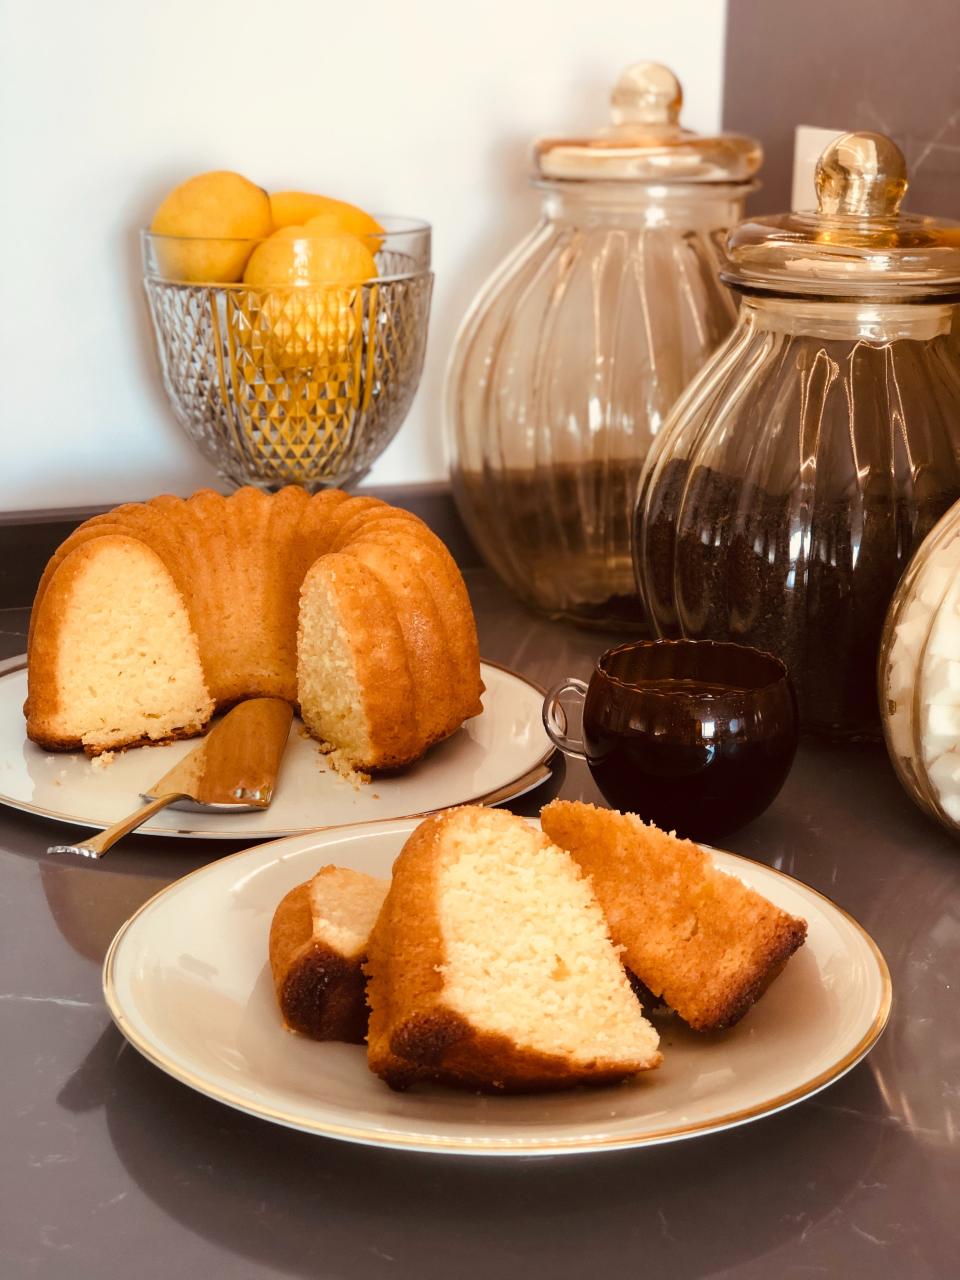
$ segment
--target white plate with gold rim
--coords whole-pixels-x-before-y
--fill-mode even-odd
[[[420,1084],[406,1093],[394,1093],[367,1069],[363,1047],[301,1039],[283,1029],[266,960],[272,911],[287,891],[330,862],[386,877],[415,820],[406,820],[292,837],[215,861],[161,891],[124,925],[110,947],[104,966],[104,991],[112,1016],[127,1039],[151,1061],[177,1079],[220,1102],[279,1124],[341,1140],[391,1148],[468,1155],[536,1155],[603,1151],[673,1141],[725,1129],[774,1113],[822,1089],[854,1066],[876,1042],[888,1018],[892,991],[887,966],[874,942],[854,920],[816,891],[777,871],[733,854],[714,851],[715,862],[784,909],[809,921],[808,939],[767,993],[736,1027],[721,1035],[696,1035],[671,1018],[658,1018],[664,1065],[624,1085],[530,1096],[488,1097]]]
[[[315,742],[301,735],[299,720],[294,720],[272,804],[268,810],[230,815],[164,810],[139,828],[139,834],[212,839],[267,839],[320,828],[403,817],[470,802],[492,803],[514,798],[538,785],[549,776],[548,760],[555,752],[541,724],[543,689],[499,664],[482,662],[483,712],[409,768],[357,787],[326,767]],[[198,744],[198,738],[118,753],[107,767],[98,767],[81,752],[50,753],[26,739],[22,707],[26,696],[26,662],[23,656],[0,664],[0,804],[76,825],[103,829],[138,808],[141,795]]]

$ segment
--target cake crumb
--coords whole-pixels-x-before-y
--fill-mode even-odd
[[[317,741],[318,763],[321,769],[334,772],[349,782],[355,790],[359,790],[361,786],[369,783],[371,779],[370,774],[358,769],[336,749],[330,743]]]
[[[99,771],[105,770],[113,764],[116,758],[116,752],[110,751],[105,751],[91,758],[92,768]]]
[[[333,751],[328,754],[327,759],[335,772],[349,782],[355,790],[359,790],[362,785],[369,784],[371,778],[370,774],[356,768],[349,760],[344,758],[339,751]]]

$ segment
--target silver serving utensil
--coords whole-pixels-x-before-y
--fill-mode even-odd
[[[214,726],[199,746],[180,761],[141,797],[148,803],[104,831],[76,845],[55,845],[47,848],[47,854],[70,854],[99,859],[120,839],[163,808],[170,807],[192,811],[243,812],[268,808],[292,719],[292,706],[277,698],[253,698],[238,704]]]

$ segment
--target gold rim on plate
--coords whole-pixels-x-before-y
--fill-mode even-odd
[[[413,1151],[477,1155],[598,1153],[602,1151],[655,1145],[725,1130],[777,1112],[816,1093],[852,1069],[877,1042],[888,1021],[892,1005],[892,982],[887,962],[873,938],[853,916],[821,892],[790,875],[759,861],[723,850],[725,856],[750,865],[760,865],[775,876],[810,893],[849,924],[864,941],[877,966],[881,982],[881,994],[875,1018],[858,1043],[831,1066],[793,1088],[770,1099],[701,1122],[602,1139],[594,1135],[550,1140],[449,1138],[417,1133],[394,1133],[358,1126],[313,1122],[296,1114],[266,1105],[253,1105],[239,1095],[218,1087],[158,1051],[132,1027],[122,1011],[115,987],[114,966],[120,943],[136,920],[162,897],[190,879],[236,858],[242,858],[275,842],[268,841],[201,866],[152,895],[120,928],[111,943],[103,964],[102,985],[109,1012],[121,1033],[144,1057],[167,1074],[203,1094],[234,1109],[302,1132],[374,1146]],[[409,823],[414,816],[361,822],[323,830],[347,830],[353,827]]]

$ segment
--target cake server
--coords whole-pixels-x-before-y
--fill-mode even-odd
[[[196,749],[188,754],[141,797],[148,803],[129,816],[88,840],[74,845],[53,845],[46,850],[48,854],[68,853],[98,859],[116,842],[166,806],[193,811],[242,812],[267,808],[272,800],[276,778],[292,720],[292,705],[280,699],[263,697],[246,700],[237,705],[214,726]]]

